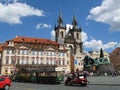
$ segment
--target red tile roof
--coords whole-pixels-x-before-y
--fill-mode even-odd
[[[21,43],[24,43],[30,45],[30,47],[39,48],[39,45],[44,45],[42,46],[46,45],[49,46],[50,45],[54,46],[57,50],[58,49],[60,44],[57,42],[50,40],[51,39],[39,38],[28,37],[20,36],[16,36],[16,37],[10,40],[6,41],[6,43],[3,44],[2,47],[8,47],[9,42],[8,44],[9,41],[13,41],[14,43],[14,47],[15,45],[16,46]],[[60,49],[64,51],[66,50],[66,49],[63,45],[63,49]],[[9,47],[13,47],[13,46],[9,46]],[[36,45],[36,46],[35,47],[35,45]]]
[[[114,49],[112,53],[115,53],[116,54],[120,52],[120,47],[116,48],[115,51]]]
[[[2,52],[2,46],[0,44],[0,52]]]
[[[28,43],[32,43],[36,44],[34,43],[38,44],[36,43],[41,44],[45,44],[43,45],[48,44],[49,45],[50,44],[54,45],[58,45],[60,44],[56,42],[48,39],[39,38],[25,37],[20,36],[16,36],[16,38],[13,38],[11,41],[18,43],[22,43],[23,42]],[[9,41],[10,41],[10,40],[9,39]]]

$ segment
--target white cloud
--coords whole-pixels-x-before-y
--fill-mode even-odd
[[[117,47],[120,47],[120,43],[118,43]]]
[[[104,49],[115,48],[117,44],[118,46],[118,43],[116,42],[110,42],[104,45],[103,46]]]
[[[51,25],[50,24],[40,23],[36,25],[36,29],[45,28],[51,28]]]
[[[117,43],[118,42],[110,42],[106,44],[103,44],[102,40],[97,40],[93,39],[89,41],[85,41],[83,44],[85,48],[87,48],[95,50],[100,50],[100,48],[103,48],[104,50],[111,49],[112,47],[112,49],[116,47]]]
[[[99,6],[97,6],[91,9],[90,11],[90,15],[88,15],[87,19],[95,20],[95,21],[104,23],[110,25],[110,30],[113,31],[120,31],[120,24],[119,26],[120,22],[120,0],[103,0],[101,5]]]
[[[21,24],[22,23],[21,19],[22,17],[33,16],[44,16],[44,12],[42,10],[36,9],[24,3],[21,3],[16,2],[7,4],[0,3],[0,22],[2,22],[12,24]],[[16,1],[18,0],[14,0]]]
[[[69,30],[73,28],[73,25],[69,24],[66,24],[66,32],[67,34]]]
[[[96,50],[100,49],[101,46],[102,48],[102,41],[100,40],[96,41],[98,40],[93,39],[90,41],[85,41],[83,44],[84,47],[86,48],[90,48]]]
[[[83,30],[81,33],[82,41],[84,42],[88,39],[87,32],[86,34]]]
[[[54,40],[55,40],[55,31],[53,29],[51,32],[51,39]]]

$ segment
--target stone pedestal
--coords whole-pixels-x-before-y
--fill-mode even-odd
[[[97,66],[97,70],[102,73],[107,72],[115,71],[114,70],[113,65],[111,64],[100,64]]]

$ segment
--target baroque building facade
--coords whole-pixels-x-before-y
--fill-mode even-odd
[[[60,43],[64,45],[67,50],[70,51],[71,63],[71,70],[72,68],[74,72],[78,67],[79,70],[83,70],[83,65],[84,67],[83,63],[83,59],[85,55],[83,52],[83,46],[82,46],[83,44],[81,35],[82,29],[78,27],[78,24],[75,16],[73,16],[72,25],[73,27],[69,29],[68,33],[66,30],[66,27],[63,23],[63,19],[60,13],[59,14],[57,22],[57,27],[55,24],[55,30],[54,28],[55,34],[55,41]]]
[[[26,37],[16,36],[16,37],[12,39],[7,41],[2,45],[1,46],[0,51],[1,49],[1,74],[12,74],[17,71],[17,70],[21,68],[25,68],[30,70],[38,67],[44,65],[56,65],[56,71],[66,71],[70,72],[70,65],[69,54],[66,53],[66,50],[64,46],[59,44],[59,43],[53,41],[48,39],[36,38]]]

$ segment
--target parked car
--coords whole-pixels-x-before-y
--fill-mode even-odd
[[[5,76],[0,76],[0,89],[9,90],[11,86],[11,81],[9,77]]]

